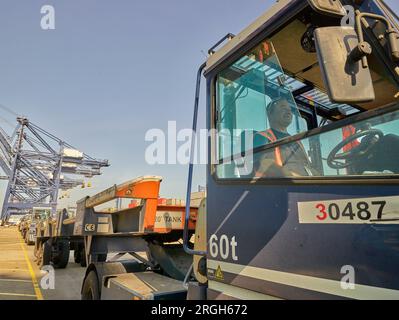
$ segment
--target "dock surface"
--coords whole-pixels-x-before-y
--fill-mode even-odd
[[[49,274],[40,270],[36,264],[33,253],[34,246],[30,246],[26,245],[19,232],[17,227],[0,227],[0,300],[79,300],[82,281],[86,270],[73,262],[73,251],[71,252],[70,261],[66,269],[55,270],[54,285],[54,289],[43,287],[41,284],[42,277]]]

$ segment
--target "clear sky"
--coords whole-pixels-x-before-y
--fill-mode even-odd
[[[31,121],[94,157],[109,159],[112,166],[103,170],[105,174],[92,180],[93,189],[76,189],[69,200],[61,201],[61,205],[72,204],[79,198],[119,182],[147,174],[164,176],[161,194],[170,197],[184,197],[187,177],[187,165],[169,165],[151,166],[145,163],[144,152],[147,144],[143,139],[147,130],[153,128],[166,129],[168,120],[176,120],[179,128],[191,128],[196,69],[205,59],[205,51],[228,32],[237,33],[254,20],[276,1],[268,0],[70,0],[66,1],[44,0],[2,0],[0,6],[0,104],[13,109],[16,113],[26,115]],[[56,30],[45,31],[40,28],[41,7],[46,4],[54,6],[56,11]],[[204,168],[198,168],[194,185],[205,184]],[[0,109],[0,117],[14,122],[13,116]],[[13,129],[0,118],[0,126],[9,131]],[[397,0],[388,1],[398,13]],[[6,184],[1,183],[1,202]],[[202,112],[204,109],[204,95],[202,95]],[[204,111],[201,120],[204,124]]]

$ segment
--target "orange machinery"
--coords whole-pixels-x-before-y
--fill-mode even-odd
[[[185,206],[181,201],[174,201],[170,204],[164,204],[166,201],[159,201],[159,191],[162,178],[157,176],[143,176],[111,187],[95,195],[83,199],[78,202],[78,208],[75,223],[75,234],[88,233],[105,233],[112,234],[121,232],[142,233],[168,233],[179,230],[183,230],[184,226]],[[126,209],[119,210],[108,212],[100,210],[94,208],[116,199],[134,199],[135,204]],[[189,225],[191,230],[195,230],[195,223],[198,212],[198,208],[192,207]],[[131,229],[129,229],[129,222],[131,222]],[[107,229],[104,224],[109,224]],[[112,219],[108,219],[111,215]]]
[[[186,254],[180,241],[182,239],[185,219],[185,207],[184,203],[158,204],[160,185],[163,178],[156,176],[144,176],[109,188],[95,195],[84,198],[77,202],[77,210],[74,225],[74,237],[83,237],[82,255],[87,267],[82,296],[92,291],[85,291],[85,287],[94,277],[98,283],[98,288],[107,287],[107,277],[119,274],[142,272],[151,270],[151,276],[160,277],[156,274],[161,272],[169,277],[161,277],[163,281],[182,281],[189,272],[193,261],[191,256]],[[132,199],[139,205],[124,209],[108,211],[104,210],[105,204],[116,199]],[[197,218],[198,208],[192,207],[189,224],[190,232],[194,234]],[[124,260],[120,260],[127,254],[134,258]]]

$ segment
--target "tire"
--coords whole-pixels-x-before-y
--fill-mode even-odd
[[[74,262],[78,264],[82,263],[81,262],[81,249],[79,248],[75,250],[74,251]]]
[[[85,248],[84,247],[79,250],[80,254],[80,263],[81,267],[87,267],[86,258]]]
[[[100,300],[100,295],[98,278],[96,272],[93,270],[89,272],[89,273],[85,279],[83,284],[81,296],[81,300]]]
[[[51,244],[47,241],[45,241],[41,246],[40,252],[38,254],[39,257],[38,258],[37,263],[40,269],[44,266],[49,265],[50,265],[51,261],[52,248]]]
[[[70,251],[70,245],[69,241],[60,241],[56,244],[58,251],[57,249],[58,254],[53,257],[52,261],[54,268],[59,269],[64,269],[67,265],[69,261]]]

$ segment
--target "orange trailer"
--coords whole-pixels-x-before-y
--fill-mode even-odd
[[[176,298],[186,295],[183,279],[190,279],[193,260],[191,256],[185,253],[182,240],[185,221],[185,201],[173,199],[160,199],[159,194],[162,178],[157,176],[145,176],[111,187],[97,194],[80,200],[77,204],[77,212],[74,227],[74,236],[83,236],[87,270],[82,289],[82,299],[95,299],[99,297],[102,291],[111,292],[118,291],[120,286],[124,287],[145,288],[143,292],[149,290],[154,294],[160,295],[162,291],[149,289],[148,283],[151,283],[151,288],[175,288],[172,295]],[[128,208],[110,211],[105,209],[105,204],[116,199],[131,199],[131,204]],[[190,207],[189,230],[193,235],[199,211],[197,207]]]

